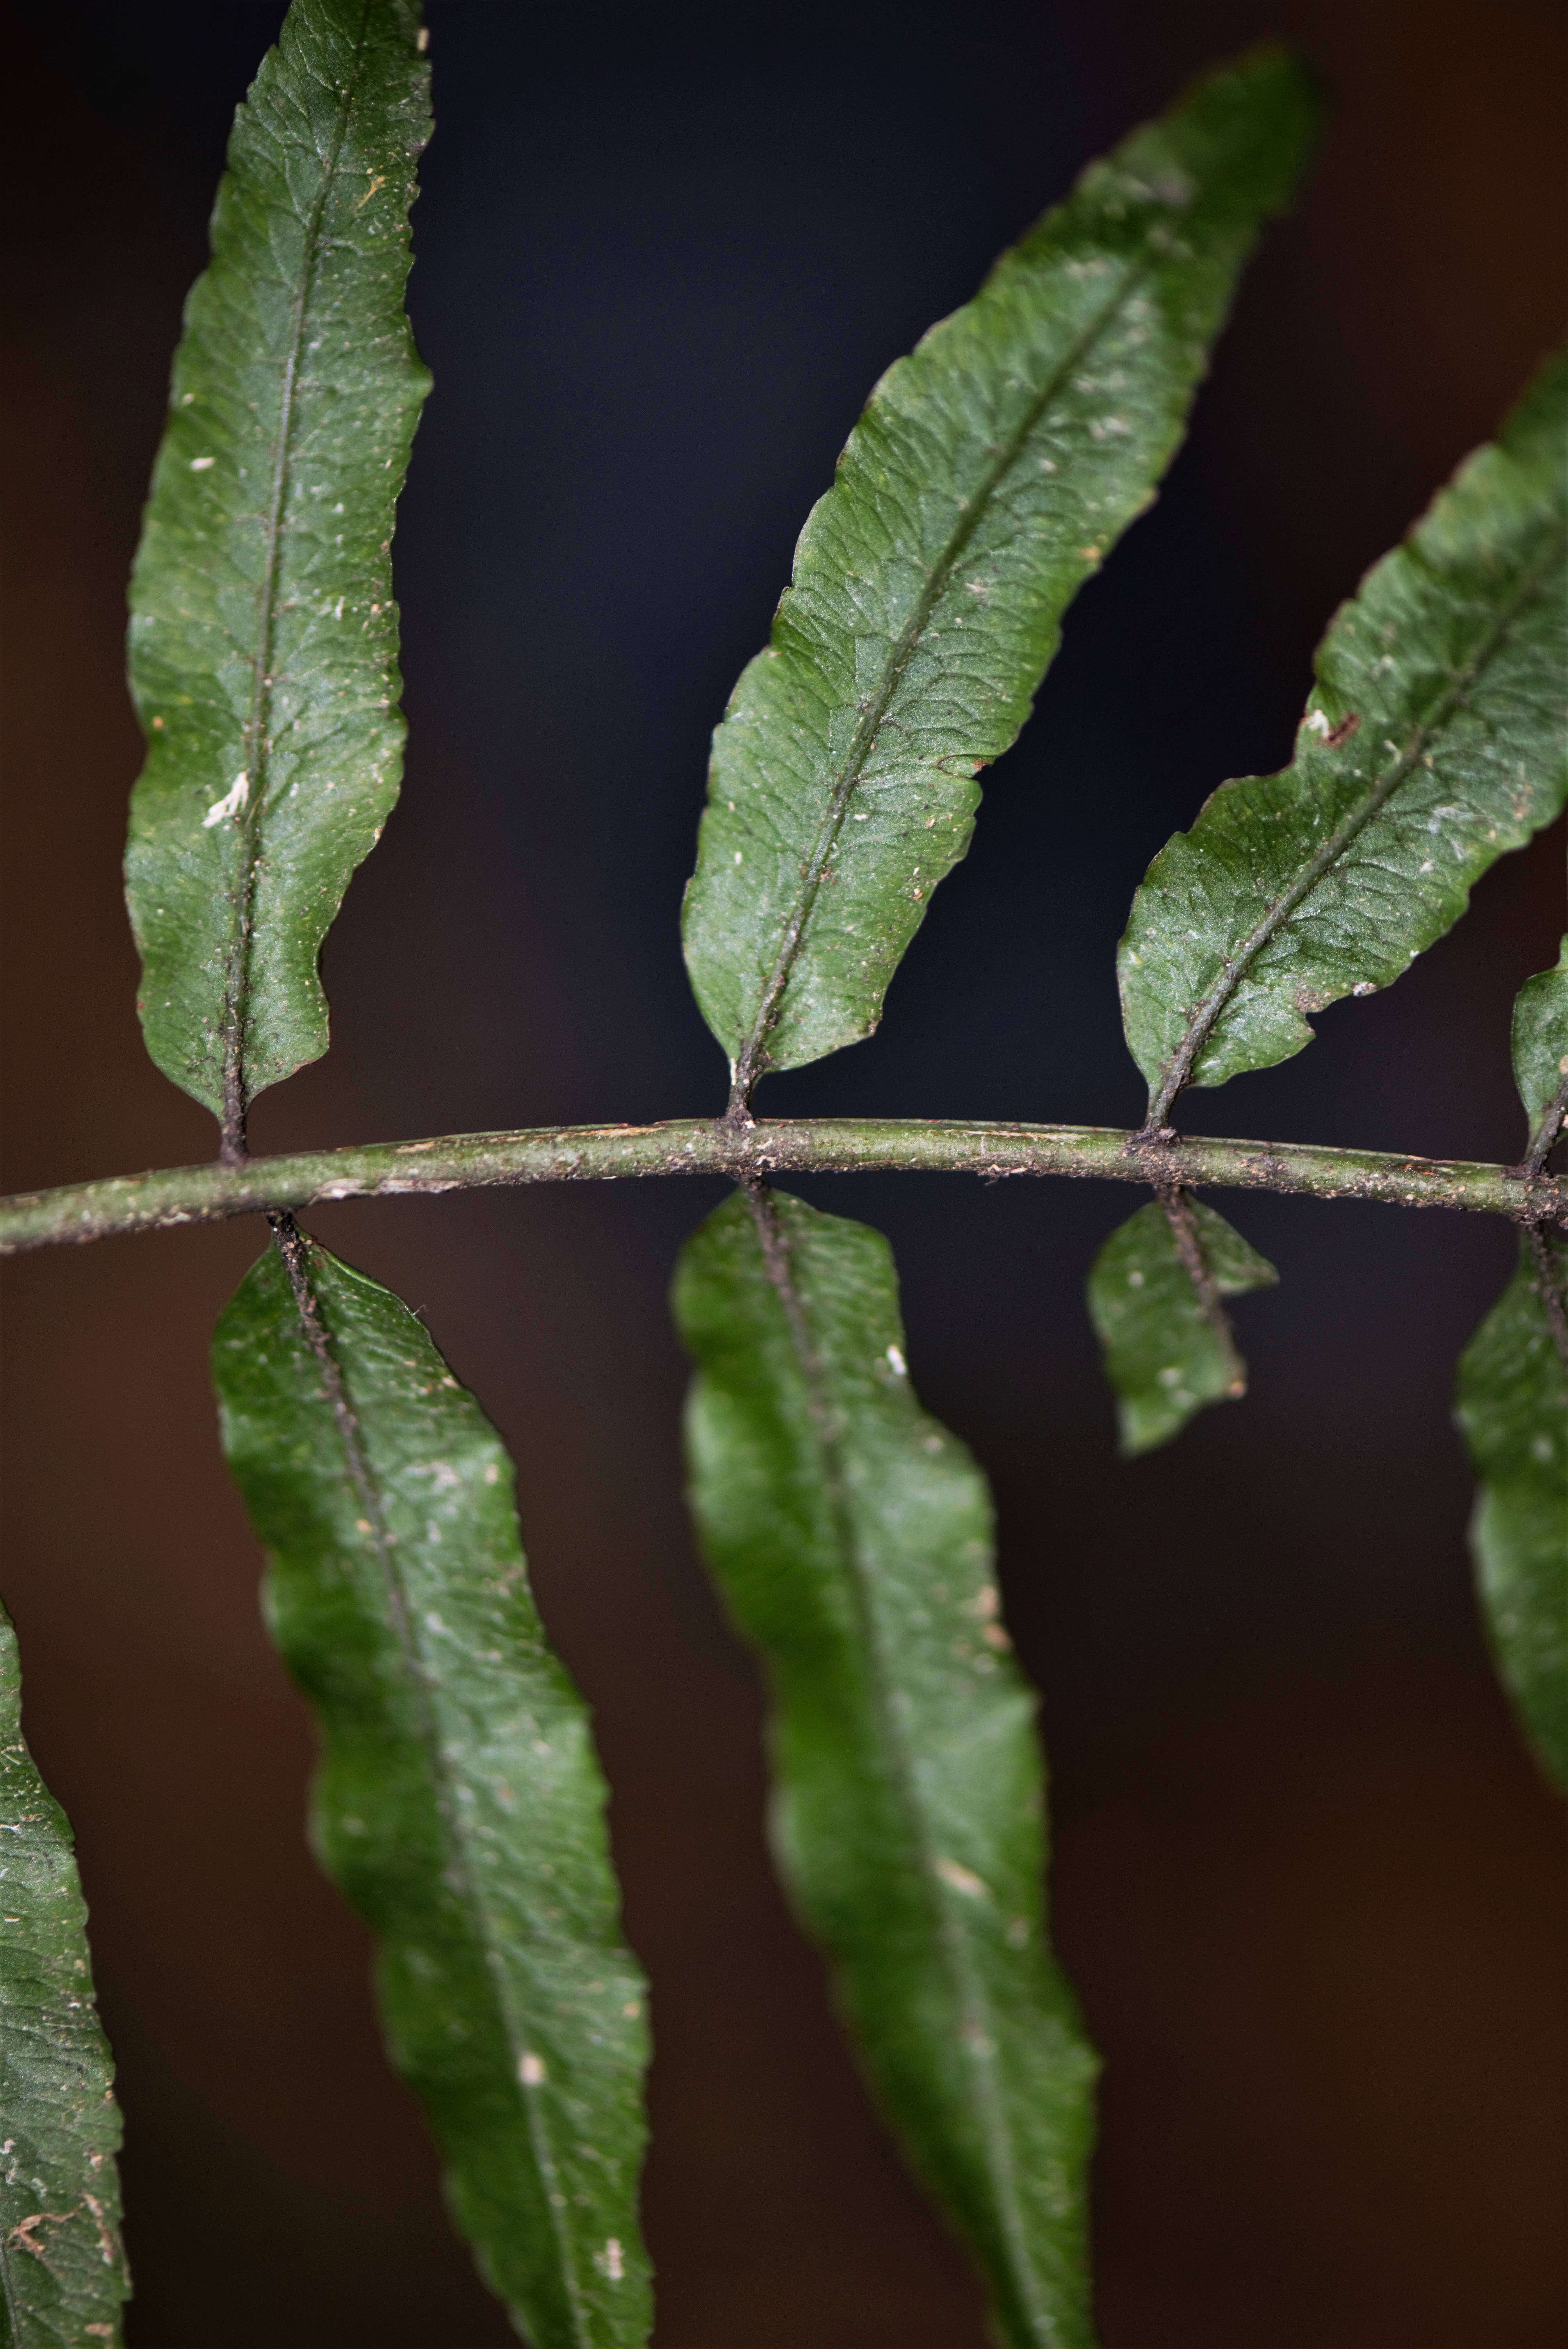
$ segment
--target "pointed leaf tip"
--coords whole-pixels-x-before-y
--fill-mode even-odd
[[[833,485],[807,519],[768,649],[745,669],[716,735],[697,858],[682,917],[688,972],[703,1013],[731,1061],[738,1100],[769,1070],[797,1066],[871,1034],[890,980],[943,878],[965,854],[980,795],[976,777],[1016,740],[1057,643],[1065,607],[1145,505],[1176,449],[1206,359],[1262,220],[1284,199],[1305,152],[1314,111],[1308,81],[1292,59],[1271,50],[1225,67],[1099,164],[999,262],[973,302],[938,324],[880,379],[840,459]]]
[[[417,160],[429,133],[428,67],[418,45],[418,10],[405,0],[295,0],[235,122],[212,221],[212,257],[189,299],[132,585],[129,674],[149,751],[132,799],[126,870],[128,904],[143,968],[139,1001],[147,1047],[158,1065],[239,1138],[252,1098],[326,1050],[328,1027],[316,957],[353,873],[375,843],[398,791],[404,735],[389,551],[397,502],[428,378],[415,352],[403,306]]]

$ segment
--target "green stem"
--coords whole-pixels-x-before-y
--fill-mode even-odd
[[[1522,1223],[1568,1222],[1568,1180],[1497,1165],[1306,1145],[1181,1136],[1163,1141],[1116,1128],[995,1123],[832,1119],[759,1122],[740,1127],[701,1120],[458,1135],[160,1170],[0,1199],[0,1257],[48,1246],[352,1198],[529,1184],[701,1174],[746,1180],[789,1173],[908,1171],[1106,1178],[1157,1188],[1221,1186],[1495,1213]]]

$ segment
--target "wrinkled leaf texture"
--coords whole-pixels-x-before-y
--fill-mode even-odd
[[[734,1194],[686,1246],[676,1284],[676,1317],[698,1368],[687,1417],[691,1495],[702,1544],[738,1623],[764,1656],[771,1692],[775,1847],[786,1885],[832,1962],[838,1996],[876,2092],[920,2173],[958,2224],[985,2275],[1002,2338],[1022,2349],[1079,2349],[1090,2341],[1082,2176],[1091,2139],[1094,2058],[1045,1940],[1042,1767],[1033,1731],[1034,1698],[1008,1657],[993,1574],[991,1507],[983,1477],[965,1448],[921,1410],[908,1381],[892,1256],[881,1235],[779,1194]]]
[[[131,2290],[119,2235],[120,2200],[115,2158],[121,2137],[120,2116],[111,2090],[112,2066],[95,2004],[86,1935],[86,1914],[68,1824],[40,1777],[22,1734],[19,1656],[14,1628],[0,1609],[0,2349],[83,2349],[120,2342],[122,2305]]]
[[[387,1290],[285,1227],[284,1242],[255,1265],[221,1321],[213,1355],[226,1454],[269,1557],[266,1609],[278,1647],[316,1713],[324,1747],[313,1800],[313,1836],[323,1863],[377,1935],[379,2002],[393,2063],[422,2100],[444,2156],[454,2219],[533,2349],[636,2349],[649,2328],[649,2277],[635,2220],[646,2033],[643,1979],[621,1940],[603,1816],[604,1794],[583,1703],[547,1645],[529,1589],[506,1452],[472,1397],[456,1382],[418,1319]]]
[[[1303,163],[1315,109],[1302,69],[1276,50],[1259,49],[1199,83],[1162,120],[1137,131],[998,264],[980,293],[884,374],[839,460],[834,484],[808,518],[767,649],[748,665],[716,735],[697,863],[683,916],[687,966],[701,1009],[730,1060],[741,1096],[766,1069],[796,1066],[867,1036],[878,1024],[885,989],[940,881],[966,851],[980,795],[975,777],[1015,740],[1057,643],[1063,609],[1150,497],[1175,449],[1211,345],[1264,217],[1284,202]]]
[[[1544,367],[1498,437],[1469,459],[1401,546],[1382,560],[1336,616],[1316,656],[1315,685],[1288,770],[1224,784],[1155,860],[1134,901],[1119,961],[1127,1040],[1150,1087],[1150,1123],[1160,1124],[1182,1084],[1213,1085],[1290,1057],[1313,1039],[1308,1018],[1339,998],[1386,987],[1460,917],[1478,877],[1559,812],[1568,788],[1568,617],[1563,554],[1568,539],[1568,352]]]
[[[250,1099],[327,1049],[327,1021],[316,957],[352,874],[375,843],[398,790],[403,739],[389,551],[397,500],[428,378],[414,351],[403,307],[416,161],[428,134],[428,76],[413,0],[296,0],[236,119],[212,222],[211,264],[191,292],[131,591],[130,679],[149,751],[132,802],[126,891],[143,968],[139,1004],[148,1049],[161,1070],[238,1133]]]
[[[1171,1212],[1158,1200],[1140,1209],[1108,1238],[1094,1261],[1088,1282],[1089,1311],[1117,1400],[1121,1451],[1133,1456],[1170,1440],[1203,1406],[1244,1393],[1246,1373],[1220,1300],[1277,1282],[1276,1270],[1221,1215],[1200,1201],[1180,1200]],[[1183,1227],[1179,1239],[1172,1211]]]

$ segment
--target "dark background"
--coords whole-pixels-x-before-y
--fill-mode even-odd
[[[257,1109],[256,1148],[717,1109],[724,1071],[686,991],[676,932],[713,719],[767,626],[798,529],[871,382],[1099,150],[1212,56],[1283,23],[1324,70],[1336,106],[1307,199],[1257,261],[1165,497],[1076,606],[1033,727],[989,781],[975,850],[940,894],[871,1044],[767,1086],[762,1108],[1136,1122],[1142,1101],[1116,1019],[1112,948],[1147,859],[1221,778],[1283,761],[1326,615],[1498,415],[1560,326],[1566,40],[1558,8],[1513,0],[870,0],[853,8],[431,4],[438,128],[417,216],[412,310],[435,377],[397,539],[411,739],[404,800],[327,946],[334,1052]],[[894,1237],[918,1386],[995,1478],[1008,1612],[1042,1695],[1053,1772],[1055,1931],[1108,2061],[1095,2192],[1105,2349],[1545,2349],[1563,2339],[1562,1824],[1514,1736],[1479,1643],[1463,1537],[1471,1485],[1447,1412],[1454,1356],[1507,1276],[1510,1234],[1489,1220],[1254,1198],[1225,1202],[1284,1279],[1240,1309],[1253,1393],[1141,1463],[1120,1465],[1080,1297],[1091,1249],[1132,1203],[1119,1187],[906,1177],[801,1185]],[[75,1821],[129,2131],[125,2174],[142,2349],[472,2349],[510,2337],[443,2223],[416,2110],[380,2064],[361,1932],[313,1868],[299,1835],[310,1731],[260,1631],[256,1552],[218,1458],[204,1364],[211,1325],[260,1237],[240,1224],[25,1259],[7,1272],[5,1593],[22,1632],[32,1742]],[[757,1685],[693,1563],[676,1462],[683,1370],[663,1303],[674,1251],[718,1188],[676,1183],[338,1207],[312,1225],[416,1305],[514,1446],[542,1607],[597,1712],[631,1936],[652,1973],[657,2048],[646,2214],[661,2283],[660,2349],[977,2349],[978,2302],[958,2257],[900,2173],[828,2021],[820,1965],[789,1923],[763,1856]],[[117,867],[139,745],[121,683],[122,597],[185,287],[197,271],[229,117],[283,12],[256,0],[19,0],[5,8],[5,1187],[207,1156],[212,1127],[144,1058]],[[1523,1139],[1505,1048],[1514,988],[1553,958],[1563,910],[1562,829],[1484,882],[1470,919],[1390,994],[1331,1010],[1305,1057],[1186,1104],[1190,1128],[1510,1159]]]

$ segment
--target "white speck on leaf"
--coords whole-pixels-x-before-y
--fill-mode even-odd
[[[985,1897],[987,1889],[983,1879],[957,1861],[940,1856],[934,1862],[934,1872],[954,1891],[970,1899]]]
[[[209,455],[191,460],[190,469],[194,471],[211,469],[215,463],[216,460]]]
[[[211,806],[203,819],[203,828],[211,829],[228,816],[238,814],[248,800],[248,775],[243,771],[236,776],[229,792],[221,799]]]
[[[896,1376],[903,1377],[907,1375],[907,1366],[901,1350],[896,1345],[890,1345],[886,1350],[886,1359]]]
[[[544,2083],[546,2076],[546,2067],[542,2058],[535,2053],[530,2051],[524,2053],[520,2061],[519,2075],[521,2084],[526,2086],[537,2086]]]

